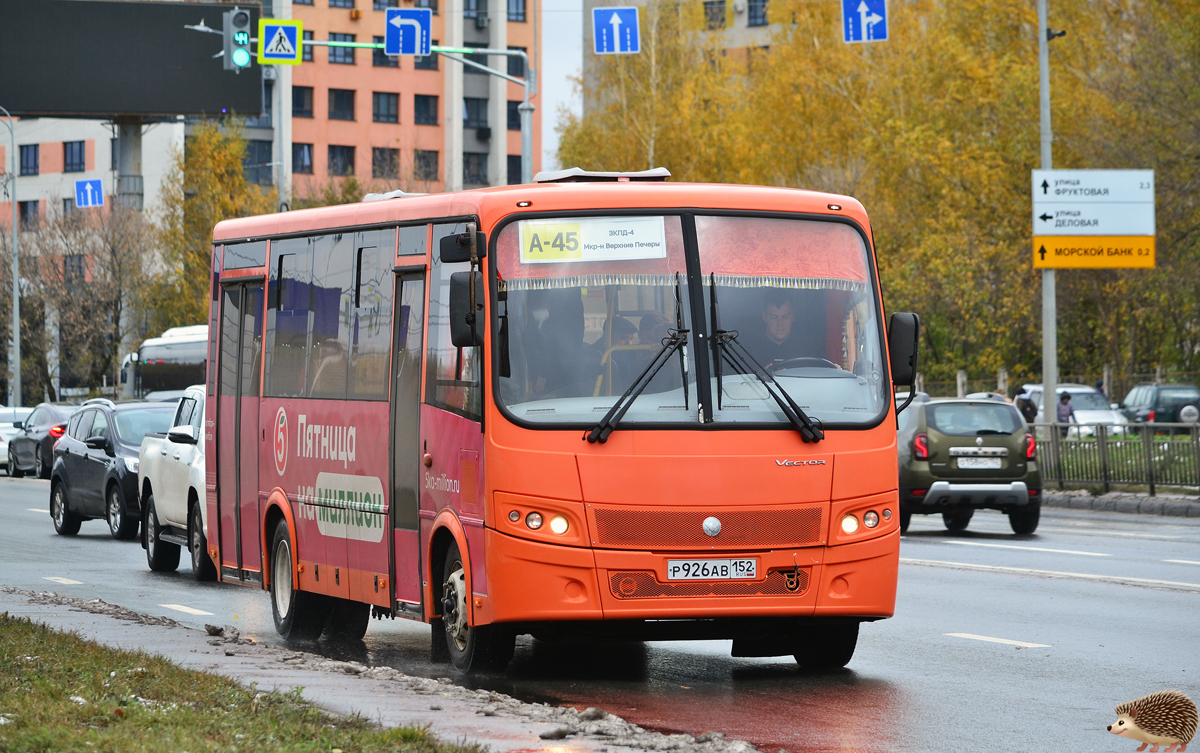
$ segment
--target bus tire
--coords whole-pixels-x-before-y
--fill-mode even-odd
[[[196,580],[202,582],[210,582],[217,580],[217,574],[215,566],[207,550],[207,541],[203,526],[200,502],[195,502],[189,512],[189,547],[193,574]]]
[[[797,650],[793,657],[802,669],[817,670],[839,669],[846,666],[852,658],[856,647],[859,631],[859,622],[808,626],[801,631],[796,640]]]
[[[469,622],[464,563],[456,544],[451,544],[446,556],[443,572],[445,579],[442,590],[442,616],[443,630],[451,664],[457,669],[464,672],[487,670],[502,671],[512,658],[515,645],[515,634],[499,626],[471,626]]]
[[[1024,506],[1013,508],[1008,514],[1010,525],[1014,533],[1020,535],[1034,534],[1038,526],[1040,518],[1040,502],[1031,502]]]
[[[329,620],[323,635],[325,640],[340,642],[361,642],[369,626],[371,611],[370,604],[338,598],[334,600],[331,611]]]
[[[969,507],[962,507],[951,511],[943,512],[943,520],[946,527],[949,531],[956,532],[960,532],[966,530],[973,516],[974,509]]]
[[[277,632],[287,641],[315,641],[320,637],[330,617],[332,606],[328,597],[296,589],[294,580],[295,564],[291,549],[291,541],[286,520],[281,519],[276,526],[271,545],[271,569],[270,592],[274,622]]]
[[[151,570],[157,572],[175,572],[178,568],[180,557],[180,545],[164,542],[160,539],[161,529],[158,520],[153,494],[149,494],[146,500],[146,510],[145,531],[147,563]]]

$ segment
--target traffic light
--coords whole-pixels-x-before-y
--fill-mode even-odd
[[[235,7],[233,10],[227,11],[223,14],[224,55],[223,63],[226,70],[239,70],[249,67],[252,57],[250,50],[251,36],[251,19],[249,11]]]

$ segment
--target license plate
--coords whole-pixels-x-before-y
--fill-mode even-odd
[[[757,579],[757,560],[753,558],[745,559],[709,559],[687,560],[669,560],[667,564],[667,575],[669,580],[706,580]]]
[[[959,469],[1000,469],[1002,466],[1002,458],[978,457],[961,457],[957,460]]]

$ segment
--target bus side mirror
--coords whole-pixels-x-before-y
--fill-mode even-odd
[[[914,313],[897,313],[891,315],[888,330],[888,342],[891,376],[894,385],[913,385],[917,370],[920,318]]]
[[[457,348],[479,346],[484,342],[484,306],[485,294],[482,272],[475,270],[473,271],[452,273],[450,281],[449,300],[450,332],[452,345]],[[471,291],[472,279],[474,283],[474,310],[471,304]]]
[[[456,263],[470,261],[470,232],[445,237],[441,239],[439,247],[440,261],[444,263]],[[486,258],[486,235],[481,232],[475,232],[475,239],[476,248],[478,259]]]

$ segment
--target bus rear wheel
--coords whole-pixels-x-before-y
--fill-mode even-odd
[[[294,578],[295,566],[288,526],[285,520],[280,520],[275,529],[271,549],[271,573],[270,590],[274,622],[277,632],[288,641],[314,641],[319,638],[329,620],[332,607],[329,598],[323,595],[297,590]]]
[[[467,591],[464,565],[456,543],[452,544],[447,553],[443,570],[445,578],[442,590],[442,621],[450,660],[455,668],[465,672],[481,670],[503,670],[512,659],[515,645],[515,634],[501,626],[470,626],[468,616]]]
[[[852,658],[856,647],[859,631],[859,622],[838,624],[816,625],[804,627],[795,638],[797,651],[793,656],[802,669],[820,670],[839,669],[845,667]]]

